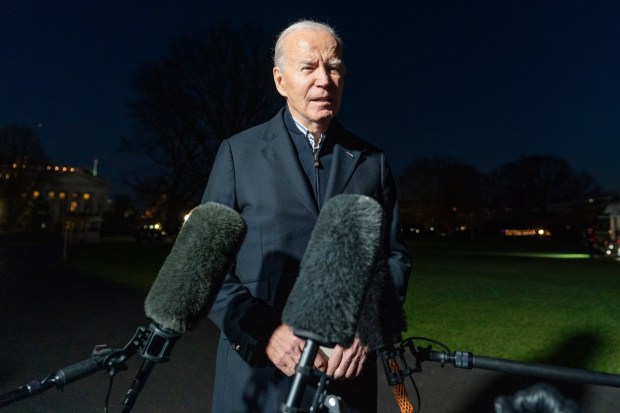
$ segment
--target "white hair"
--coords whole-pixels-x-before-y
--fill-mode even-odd
[[[310,20],[300,20],[290,25],[279,34],[274,49],[274,66],[278,67],[280,70],[284,70],[284,46],[289,35],[295,32],[306,30],[324,31],[333,36],[337,44],[337,48],[342,52],[342,41],[333,28],[327,24]]]

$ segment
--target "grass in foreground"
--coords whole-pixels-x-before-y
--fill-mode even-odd
[[[414,243],[409,246],[414,258],[414,269],[405,306],[409,327],[408,336],[423,336],[444,342],[453,350],[471,351],[476,355],[545,363],[607,372],[616,374],[620,373],[620,262],[604,259],[591,260],[584,255],[575,256],[574,252],[531,245],[517,251],[499,246],[479,246],[433,243]]]
[[[410,330],[404,336],[423,336],[443,342],[453,350],[470,351],[477,355],[523,361],[532,361],[620,374],[620,262],[603,259],[590,260],[580,251],[571,251],[561,246],[545,245],[488,245],[460,243],[417,242],[409,244],[414,260],[414,268],[405,305]],[[83,274],[102,278],[137,290],[148,291],[171,248],[171,244],[140,244],[133,241],[116,241],[78,247],[69,251],[69,265]]]
[[[76,246],[68,252],[68,265],[81,273],[100,278],[135,290],[144,291],[149,290],[173,244],[155,244],[139,243],[127,238],[127,240],[105,240],[98,244]]]

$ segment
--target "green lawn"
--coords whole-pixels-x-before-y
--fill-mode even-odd
[[[453,350],[470,351],[477,355],[524,361],[533,361],[620,374],[620,262],[606,259],[587,259],[582,252],[547,243],[511,244],[480,244],[445,242],[411,242],[409,246],[414,259],[414,270],[405,307],[408,319],[409,330],[405,336],[423,336],[443,342]],[[172,245],[153,245],[117,241],[72,248],[69,252],[69,265],[86,275],[101,277],[137,289],[148,291]]]
[[[465,245],[454,243],[428,243],[416,242],[409,245],[414,258],[414,270],[405,307],[408,318],[408,336],[423,336],[444,342],[453,350],[470,351],[477,355],[577,367],[618,374],[620,370],[620,262],[606,259],[590,259],[560,246],[544,244],[524,245]]]
[[[123,285],[130,288],[143,291],[149,290],[171,248],[172,244],[157,244],[139,243],[129,239],[123,240],[105,240],[98,244],[83,245],[72,247],[68,253],[68,265],[82,273],[100,278]]]

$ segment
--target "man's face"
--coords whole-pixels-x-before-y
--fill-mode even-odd
[[[292,116],[311,131],[325,131],[331,121],[339,111],[344,81],[344,67],[341,58],[341,50],[337,49],[337,41],[327,32],[314,30],[302,30],[289,35],[284,46],[283,61],[283,67],[277,67],[273,69],[274,79],[278,92],[286,98]]]

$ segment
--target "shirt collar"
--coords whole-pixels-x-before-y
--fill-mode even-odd
[[[315,149],[314,142],[315,142],[314,137],[310,131],[299,122],[291,115],[291,117],[293,120],[296,126],[299,130],[308,140],[312,148]],[[320,147],[324,140],[327,134],[323,133],[322,133],[320,137],[319,142],[317,147],[320,148]]]

